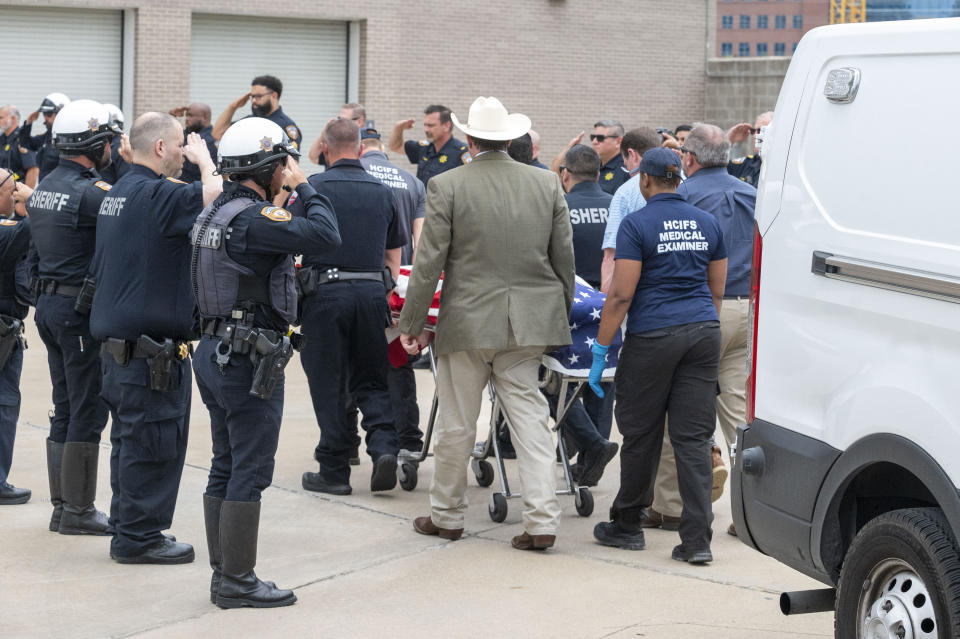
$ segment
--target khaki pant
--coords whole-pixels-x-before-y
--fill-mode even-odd
[[[466,494],[469,457],[476,440],[476,426],[485,385],[491,377],[512,428],[511,434],[517,455],[520,482],[524,505],[523,520],[525,531],[532,535],[556,534],[561,510],[556,494],[555,459],[555,443],[548,423],[549,413],[548,404],[538,388],[538,372],[544,347],[514,347],[503,350],[488,349],[457,352],[439,356],[437,363],[437,382],[439,405],[434,452],[434,476],[430,491],[432,522],[439,527],[447,529],[462,529],[467,505]]]
[[[718,382],[721,389],[716,401],[717,419],[728,448],[735,442],[737,429],[745,420],[745,396],[748,320],[749,303],[747,298],[724,300],[720,312],[721,334],[721,355],[718,371]],[[665,437],[655,487],[654,501],[651,507],[661,514],[678,517],[682,510],[682,501],[679,495],[676,466],[673,450],[668,437]]]

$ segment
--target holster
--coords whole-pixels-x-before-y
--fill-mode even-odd
[[[392,275],[392,270],[388,267],[384,267],[383,272],[383,281],[385,288],[388,293],[394,289],[396,285],[396,282]]]
[[[149,389],[157,391],[168,391],[176,389],[172,372],[173,361],[177,358],[177,347],[172,339],[168,338],[159,343],[146,335],[142,335],[137,341],[136,349],[147,359],[149,371]]]
[[[300,267],[296,273],[296,282],[298,293],[298,299],[301,301],[306,297],[314,294],[317,289],[317,271],[312,267]]]
[[[249,394],[260,399],[270,399],[277,384],[281,378],[285,367],[292,357],[294,349],[289,338],[285,336],[279,336],[275,342],[271,341],[265,333],[258,333],[256,342],[250,354],[251,360],[254,366],[254,374]]]
[[[74,305],[74,310],[83,315],[89,315],[91,309],[96,286],[96,279],[89,275],[84,278],[81,288]]]
[[[0,368],[6,365],[18,341],[20,341],[23,328],[23,324],[21,320],[6,316],[0,315]]]

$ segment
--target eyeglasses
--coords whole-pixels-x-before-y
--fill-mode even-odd
[[[761,128],[757,128],[751,127],[749,130],[750,134],[756,134],[760,132],[761,130]]]
[[[601,143],[608,139],[619,139],[620,136],[616,136],[600,134],[590,134],[590,140]]]
[[[695,157],[696,157],[697,154],[693,151],[684,146],[681,146],[680,149],[681,153],[689,153]]]
[[[258,94],[250,93],[250,98],[253,99],[261,99],[267,97],[271,95],[271,93],[262,93]]]
[[[0,181],[0,188],[2,188],[5,183],[12,178],[14,174],[8,172],[7,177]]]
[[[558,170],[559,173],[561,173],[568,168],[564,165],[561,165]],[[1,183],[0,183],[1,186],[3,184]]]

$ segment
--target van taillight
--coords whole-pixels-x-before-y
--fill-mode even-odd
[[[748,376],[746,382],[746,424],[754,422],[755,412],[756,370],[757,362],[757,331],[758,323],[762,249],[762,238],[755,222],[755,229],[751,270],[751,277],[749,301],[747,359]]]

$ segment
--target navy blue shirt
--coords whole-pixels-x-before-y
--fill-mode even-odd
[[[31,240],[30,226],[27,218],[14,217],[13,219],[0,219],[0,314],[14,317],[23,320],[26,316],[30,307],[21,302],[17,290],[18,283],[25,284],[24,274],[21,268]]]
[[[384,269],[385,250],[404,247],[409,238],[404,232],[391,190],[376,178],[368,174],[358,159],[340,159],[324,172],[310,176],[309,182],[319,194],[326,196],[333,205],[342,242],[341,246],[303,255],[303,266],[315,266],[320,269],[337,268],[344,271],[363,272],[380,272]]]
[[[628,180],[630,176],[628,172],[624,170],[622,155],[618,152],[606,163],[600,167],[599,183],[601,188],[612,196],[621,185]]]
[[[726,258],[723,235],[717,220],[710,214],[686,203],[680,195],[661,193],[650,198],[645,207],[625,217],[619,228],[615,256],[617,260],[633,260],[642,262],[641,275],[627,316],[627,333],[639,333],[697,322],[719,320],[708,283],[708,263]]]
[[[194,337],[194,297],[190,274],[191,244],[189,236],[196,218],[203,208],[202,183],[187,184],[172,178],[166,178],[143,165],[133,164],[130,171],[119,179],[101,205],[96,226],[96,249],[93,266],[97,284],[90,319],[91,334],[101,340],[109,337],[133,340],[145,333],[155,339],[189,339]]]
[[[574,185],[565,196],[569,211],[572,228],[575,259],[575,273],[597,289],[601,281],[602,246],[603,238],[608,218],[608,211],[612,196],[601,189],[596,181],[585,181]]]
[[[298,201],[302,202],[305,215],[296,217],[264,200],[254,191],[242,185],[228,182],[224,184],[224,192],[217,200],[232,197],[235,192],[251,199],[255,202],[240,212],[230,224],[231,231],[226,237],[226,248],[228,256],[238,263],[249,268],[258,276],[267,277],[281,262],[293,260],[293,255],[322,251],[339,246],[340,242],[336,219],[331,203],[306,182],[297,187]],[[258,305],[255,314],[255,326],[286,332],[289,324],[270,306]]]
[[[550,170],[549,167],[540,162],[538,158],[533,158],[535,159],[531,162],[531,166],[535,166],[535,167],[543,169]]]
[[[0,168],[9,169],[14,175],[13,180],[21,181],[25,179],[27,170],[38,166],[35,152],[24,146],[20,142],[20,130],[15,130],[9,136],[0,132]]]
[[[25,204],[31,221],[33,241],[39,256],[38,275],[42,280],[52,280],[63,284],[80,285],[89,272],[90,264],[94,253],[97,219],[101,204],[112,187],[98,176],[97,172],[71,160],[63,159],[55,169],[40,182]]]
[[[732,160],[727,167],[727,171],[733,176],[757,188],[762,164],[761,156],[757,155],[750,155],[745,157]]]
[[[438,152],[433,143],[428,141],[406,141],[403,146],[409,162],[417,164],[417,177],[426,185],[430,178],[443,172],[470,162],[471,158],[466,144],[451,136]]]
[[[710,213],[719,221],[729,258],[725,293],[726,297],[749,296],[754,233],[754,221],[756,198],[756,188],[730,175],[724,167],[701,168],[682,183],[677,190],[690,204]]]
[[[190,184],[201,180],[200,169],[197,165],[185,158],[179,179]],[[215,165],[217,164],[218,142],[212,137],[212,126],[208,126],[197,132],[206,144],[211,157]],[[184,136],[184,142],[186,143],[187,132]]]
[[[369,173],[391,189],[400,217],[400,222],[408,239],[401,252],[401,264],[406,265],[412,264],[413,252],[413,220],[424,218],[426,194],[424,184],[410,173],[398,167],[389,160],[384,152],[376,151],[365,152],[359,161]]]
[[[44,133],[35,137],[30,135],[32,124],[24,123],[21,127],[19,135],[20,144],[30,150],[36,152],[36,161],[39,168],[39,176],[38,180],[42,179],[58,165],[59,161],[59,151],[53,146],[52,139],[52,131],[50,128]]]
[[[251,114],[242,119],[250,117],[264,117],[280,126],[294,144],[295,148],[299,149],[301,144],[302,136],[300,131],[295,122],[283,112],[282,107],[279,106],[274,112],[266,116],[258,116]],[[211,156],[216,159],[216,153]]]
[[[110,145],[111,153],[111,163],[106,167],[100,170],[99,172],[104,181],[112,185],[130,169],[130,164],[121,156],[120,151],[122,140],[121,135],[115,135],[112,139]]]

